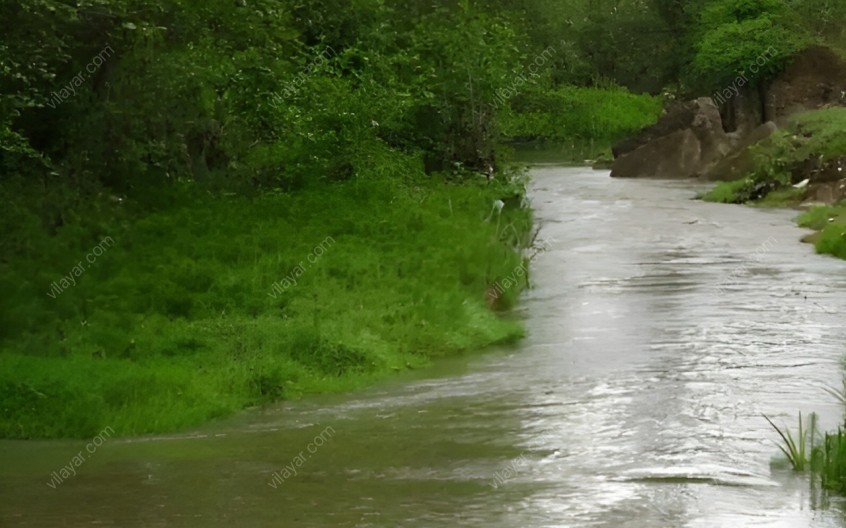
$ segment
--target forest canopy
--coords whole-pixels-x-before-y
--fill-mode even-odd
[[[6,30],[0,41],[0,170],[46,181],[56,177],[84,189],[83,181],[103,184],[119,192],[143,185],[157,185],[186,178],[232,189],[293,188],[351,177],[372,149],[390,149],[424,157],[430,170],[460,165],[482,170],[495,161],[495,144],[502,134],[498,115],[557,103],[548,113],[565,113],[581,106],[595,111],[588,89],[611,89],[611,99],[619,88],[656,95],[666,90],[686,96],[721,85],[773,45],[779,52],[758,75],[762,80],[776,72],[792,52],[813,39],[842,44],[844,5],[835,1],[727,0],[548,1],[538,0],[429,2],[248,0],[228,2],[125,0],[29,0],[5,3],[0,12]],[[593,130],[575,122],[548,135],[613,140],[641,122],[636,108],[619,129]],[[544,64],[501,106],[504,90],[545,52]],[[511,120],[510,129],[528,128]]]

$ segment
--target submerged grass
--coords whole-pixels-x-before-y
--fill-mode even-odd
[[[822,488],[846,495],[846,435],[840,427],[836,432],[821,434],[818,429],[816,413],[809,415],[807,426],[805,426],[800,412],[798,422],[798,428],[795,436],[787,427],[781,428],[766,416],[764,417],[777,433],[781,441],[777,445],[795,471],[809,471],[818,478]],[[829,388],[825,389],[841,402],[846,402],[846,377],[840,390]]]
[[[839,428],[836,433],[826,433],[821,446],[818,450],[818,465],[816,470],[820,476],[822,485],[824,488],[832,490],[842,494],[846,494],[846,434]]]
[[[841,494],[846,494],[846,435],[840,427],[835,433],[826,433],[820,445],[816,450],[814,457],[815,466],[814,471],[820,476],[823,487]],[[846,404],[846,374],[842,378],[840,390],[828,387],[826,391],[837,399],[841,404]]]
[[[402,184],[390,179],[359,179],[291,195],[279,192],[249,198],[208,193],[196,188],[161,192],[159,210],[134,210],[132,204],[105,206],[93,200],[83,212],[67,216],[52,235],[35,215],[17,215],[18,226],[4,241],[0,289],[0,438],[90,437],[107,425],[123,436],[168,431],[193,426],[247,407],[314,392],[336,392],[360,387],[395,371],[424,366],[433,358],[514,340],[523,335],[520,324],[500,317],[486,306],[485,289],[525,265],[521,247],[527,243],[531,226],[530,212],[520,207],[522,185],[503,182],[454,184],[438,178]],[[85,261],[90,251],[107,234],[115,242],[91,264]],[[502,292],[498,302],[504,309],[514,303],[524,280]],[[51,285],[62,280],[81,261],[85,271],[59,292]],[[495,199],[506,203],[501,213],[491,209]]]

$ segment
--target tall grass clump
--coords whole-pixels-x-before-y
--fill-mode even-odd
[[[795,435],[786,427],[780,427],[767,417],[763,416],[777,433],[780,439],[778,447],[786,457],[793,469],[798,472],[809,471],[818,478],[822,487],[840,494],[846,494],[846,435],[840,427],[835,433],[825,433],[821,437],[817,427],[817,417],[814,412],[809,416],[807,426],[799,413],[798,428]],[[835,395],[842,401],[846,401],[846,395],[833,389],[828,391]]]
[[[763,416],[779,435],[781,442],[777,444],[778,448],[784,453],[788,461],[795,471],[804,471],[811,462],[812,455],[814,451],[815,439],[817,435],[817,416],[814,412],[809,416],[808,425],[804,427],[801,412],[798,419],[798,427],[795,437],[788,427],[779,428],[768,416]]]
[[[835,491],[842,494],[846,494],[846,435],[839,427],[836,433],[825,433],[821,447],[817,448],[818,457],[816,457],[818,461],[816,469],[821,479],[821,483],[824,488]]]
[[[822,487],[846,495],[846,435],[840,427],[835,433],[826,433],[812,456],[814,463],[814,470],[820,477]],[[846,404],[846,374],[841,381],[841,389],[826,387],[826,391],[838,400],[841,404]]]

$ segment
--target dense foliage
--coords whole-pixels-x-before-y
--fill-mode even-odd
[[[505,138],[589,143],[592,155],[657,118],[667,97],[694,95],[728,81],[777,42],[779,48],[754,80],[764,82],[805,42],[843,43],[844,4],[833,0],[570,0],[408,0],[236,0],[227,2],[130,0],[28,0],[0,3],[0,181],[0,289],[0,436],[84,436],[109,424],[125,434],[177,428],[247,406],[311,390],[333,390],[423,362],[425,357],[475,348],[519,336],[519,326],[496,317],[490,308],[508,307],[526,281],[525,275],[501,296],[485,299],[491,285],[524,268],[522,251],[531,228],[519,178],[507,170],[499,145]],[[329,236],[338,243],[299,285],[272,298],[266,291],[292,272],[310,249]],[[80,261],[109,239],[109,251],[88,264]]]
[[[136,0],[29,0],[4,3],[0,11],[6,30],[0,42],[0,168],[5,176],[22,173],[50,185],[56,177],[84,191],[94,181],[120,192],[189,178],[239,190],[275,188],[298,189],[309,183],[344,180],[354,175],[377,144],[424,156],[429,170],[449,168],[454,164],[482,170],[496,164],[495,144],[501,130],[496,117],[513,101],[519,114],[543,106],[552,116],[585,108],[599,119],[591,126],[551,122],[549,137],[574,134],[615,139],[655,113],[623,109],[623,123],[608,131],[621,112],[593,102],[598,96],[571,87],[610,88],[609,97],[617,97],[617,86],[657,94],[667,87],[689,93],[726,84],[766,53],[765,65],[752,75],[757,81],[771,76],[800,45],[812,39],[842,43],[845,6],[835,1],[735,0],[540,1],[536,0],[386,3],[380,0],[295,2],[291,0],[243,0],[219,3]],[[507,132],[526,136],[512,121]]]

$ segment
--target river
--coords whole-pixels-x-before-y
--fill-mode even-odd
[[[545,249],[535,257],[529,289],[515,315],[523,319],[530,334],[520,345],[447,361],[353,395],[313,397],[243,414],[187,433],[136,439],[107,439],[88,454],[85,442],[0,442],[0,527],[114,526],[125,527],[193,526],[344,527],[765,527],[846,526],[844,502],[813,489],[807,480],[777,463],[776,435],[761,415],[795,428],[797,413],[819,412],[821,425],[830,430],[842,422],[844,407],[824,388],[840,386],[846,339],[846,262],[813,254],[812,248],[797,241],[806,232],[792,225],[794,212],[692,202],[698,185],[679,181],[615,180],[586,168],[535,166],[531,191]],[[51,477],[81,451],[86,459],[74,474],[50,487]]]

